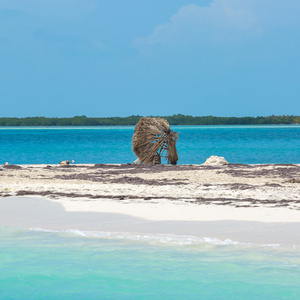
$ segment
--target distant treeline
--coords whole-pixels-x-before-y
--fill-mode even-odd
[[[114,117],[98,118],[88,117],[84,116],[77,116],[69,118],[58,118],[36,117],[16,118],[8,117],[0,118],[0,126],[106,126],[135,125],[141,117],[137,115],[126,117]],[[163,118],[167,119],[170,125],[256,125],[279,124],[300,124],[300,116],[286,115],[276,116],[274,115],[265,117],[261,116],[255,117],[225,117],[203,116],[196,117],[187,115],[178,114],[171,116],[160,116]]]

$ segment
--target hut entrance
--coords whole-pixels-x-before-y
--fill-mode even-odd
[[[178,160],[178,156],[176,148],[176,144],[178,137],[178,133],[170,130],[169,123],[165,119],[159,118],[154,118],[142,117],[136,125],[133,136],[132,148],[134,152],[138,158],[134,163],[149,164],[161,164],[161,157],[168,159],[168,163],[176,164]]]

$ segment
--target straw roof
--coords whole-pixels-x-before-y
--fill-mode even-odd
[[[178,138],[178,133],[170,130],[169,123],[165,119],[159,118],[142,117],[136,125],[135,128],[132,140],[132,148],[134,152],[138,158],[141,164],[145,164],[160,163],[161,157],[167,157],[168,163],[177,164],[178,156],[176,148],[176,142]]]

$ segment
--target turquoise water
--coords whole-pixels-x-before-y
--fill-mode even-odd
[[[25,230],[10,228],[0,228],[0,299],[247,299],[300,299],[300,249],[296,247],[287,247],[275,245],[252,245],[229,241],[220,241],[208,238],[202,239],[169,235],[149,235],[145,236],[120,233],[71,231],[67,232],[48,232],[41,230]],[[12,164],[57,163],[61,160],[75,159],[76,163],[131,163],[136,159],[131,149],[131,140],[134,127],[5,128],[0,128],[0,155],[2,162],[8,161]],[[180,131],[178,144],[179,164],[194,164],[203,163],[207,157],[213,155],[224,156],[230,163],[300,163],[300,126],[172,126],[173,130]]]
[[[34,163],[55,164],[62,160],[70,160],[75,159],[75,163],[132,163],[136,158],[131,149],[131,144],[134,127],[82,127],[48,128],[0,127],[0,157],[3,162],[8,161],[12,164],[30,164]],[[230,163],[247,163],[251,164],[264,163],[300,163],[300,125],[292,125],[288,126],[171,126],[173,130],[180,132],[177,147],[179,155],[179,164],[201,164],[211,155],[224,156]]]
[[[293,247],[286,248],[273,245],[263,246],[233,243],[229,241],[205,240],[191,240],[187,237],[169,238],[165,236],[161,237],[126,236],[78,232],[49,232],[34,230],[22,230],[3,227],[0,231],[0,299],[273,299],[300,299],[300,250]]]

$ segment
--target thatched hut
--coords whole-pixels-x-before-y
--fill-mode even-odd
[[[135,162],[139,162],[142,164],[161,164],[161,157],[167,158],[168,162],[172,164],[176,164],[178,160],[178,156],[176,148],[176,142],[178,138],[178,133],[170,130],[169,123],[165,119],[159,118],[142,117],[136,125],[135,128],[132,141],[132,148],[134,152],[138,158]]]

